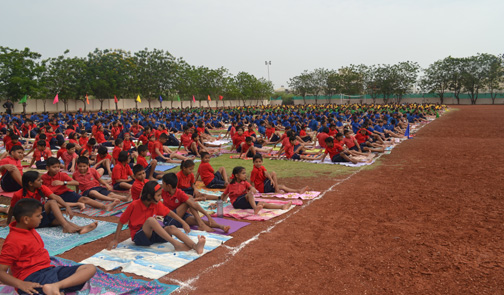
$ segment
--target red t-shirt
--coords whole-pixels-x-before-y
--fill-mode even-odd
[[[75,152],[71,155],[67,152],[69,151],[65,151],[61,156],[61,157],[65,164],[65,169],[67,168],[70,163],[71,163],[74,158],[78,158],[77,152],[76,154]]]
[[[244,141],[241,145],[241,153],[245,153],[248,152],[249,148],[254,145],[252,144],[250,145],[245,142]]]
[[[171,196],[168,192],[163,190],[162,195],[163,200],[163,204],[171,210],[174,210],[183,203],[187,201],[189,198],[182,190],[177,188],[174,194],[172,195]]]
[[[184,171],[179,171],[176,175],[178,179],[177,188],[183,189],[187,188],[191,188],[193,186],[191,185],[195,183],[195,177],[193,173],[186,175],[182,172]]]
[[[255,167],[255,165],[254,164],[251,174],[251,179],[250,177],[251,182],[253,182],[255,187],[260,193],[264,193],[264,182],[266,179],[264,172],[268,170],[263,166],[262,165],[259,169]]]
[[[19,141],[15,143],[12,142],[12,141],[8,141],[10,142],[6,143],[6,151],[10,152],[9,151],[13,148],[12,147],[16,145],[22,146],[22,145]]]
[[[251,184],[246,181],[241,181],[243,182],[236,182],[228,185],[223,194],[227,194],[232,204],[233,203],[234,205],[234,203],[238,197],[243,195],[247,193],[249,188],[251,187]]]
[[[147,143],[149,153],[152,155],[150,156],[154,158],[157,156],[154,156],[155,152],[154,151],[155,142],[151,141],[148,141],[148,145]]]
[[[181,141],[182,145],[186,148],[189,148],[191,144],[192,140],[192,136],[193,135],[189,134],[184,133],[184,135],[183,133],[181,137]]]
[[[338,130],[336,129],[332,130],[334,129],[329,129],[329,131],[328,135],[331,136],[335,136],[338,132]]]
[[[151,157],[155,158],[159,156],[156,152],[156,149],[158,149],[161,154],[164,155],[163,148],[163,144],[159,141],[155,141],[153,145],[153,149]]]
[[[114,184],[120,179],[128,179],[128,176],[133,175],[133,173],[129,165],[128,164],[124,165],[120,162],[116,162],[112,171],[112,183]]]
[[[43,151],[39,151],[41,150],[36,149],[33,155],[35,159],[35,161],[41,161],[41,158],[45,158],[43,159],[46,160],[53,155],[50,149],[46,149]]]
[[[326,156],[328,153],[331,159],[336,155],[340,154],[343,150],[343,149],[339,143],[334,142],[332,148],[330,148],[327,146],[326,145],[325,152]]]
[[[124,140],[123,143],[123,151],[128,151],[133,147],[135,147],[135,143],[131,140]]]
[[[205,128],[203,127],[197,127],[196,130],[199,136],[200,135],[203,133],[205,133]]]
[[[210,163],[204,163],[202,162],[199,167],[198,170],[199,175],[200,173],[201,178],[205,185],[208,185],[213,180],[215,176],[214,174],[214,170]]]
[[[112,127],[111,132],[112,137],[115,139],[117,138],[121,131],[120,128],[116,127]]]
[[[147,208],[140,199],[139,199],[132,202],[127,208],[120,218],[120,223],[124,224],[128,223],[130,230],[131,238],[133,239],[137,231],[141,229],[146,220],[150,217],[161,216],[166,216],[171,211],[163,203],[159,202],[155,204],[151,204]]]
[[[107,153],[106,155],[102,157],[102,155],[98,154],[96,157],[96,161],[97,163],[105,159],[107,159],[112,160],[112,156],[111,155]],[[99,164],[102,165],[104,164]]]
[[[74,172],[72,178],[77,181],[79,182],[79,189],[82,193],[83,192],[91,188],[100,186],[100,182],[97,180],[101,178],[101,177],[95,168],[88,168],[87,172],[84,174],[82,174],[77,170]]]
[[[141,126],[137,125],[135,125],[131,127],[130,130],[134,135],[138,134],[140,132],[141,128]],[[143,130],[143,127],[142,128]]]
[[[32,193],[28,190],[26,190],[26,194],[27,195],[23,196],[23,189],[21,189],[15,192],[11,200],[11,207],[15,207],[13,206],[20,200],[24,198],[30,198],[35,199],[44,204],[47,202],[48,196],[49,196],[54,193],[47,187],[48,186],[42,185],[40,189],[35,189]],[[41,194],[39,193],[42,192],[44,196],[43,198]]]
[[[56,180],[63,181],[72,181],[72,178],[66,173],[62,172],[58,172],[55,176],[51,177],[48,173],[46,173],[41,176],[43,183],[43,185],[48,187],[54,194],[59,195],[60,195],[66,192],[71,191],[66,185],[52,186],[52,182]]]
[[[245,137],[244,134],[240,135],[237,132],[232,138],[233,143],[236,148],[239,146],[240,146],[241,143],[245,141]]]
[[[49,253],[45,248],[44,243],[40,236],[34,228],[28,230],[19,228],[16,227],[16,220],[9,225],[10,231],[3,244],[0,257],[0,264],[5,265],[9,265],[13,276],[20,280],[24,280],[30,275],[38,271],[52,266],[51,263]]]
[[[20,160],[17,160],[13,158],[10,155],[4,158],[5,159],[0,160],[0,166],[2,165],[11,164],[16,166],[22,175],[23,173],[23,168]],[[2,174],[3,177],[7,172],[7,170],[5,169],[3,169]]]
[[[79,138],[79,145],[84,148],[87,144],[89,140],[89,138],[87,137],[83,137],[83,136]]]
[[[305,130],[303,129],[299,131],[301,132],[299,133],[300,137],[305,137],[307,135]]]
[[[137,164],[138,164],[142,165],[144,169],[149,165],[147,161],[144,157],[140,156],[138,156],[137,159]]]
[[[271,137],[274,133],[276,131],[274,127],[270,128],[267,128],[265,133],[267,138],[270,139],[271,139]]]
[[[96,131],[96,132],[94,136],[96,140],[97,143],[100,144],[104,142],[106,142],[106,140],[102,131]]]
[[[326,146],[325,139],[329,137],[330,136],[326,133],[319,133],[317,136],[318,141],[320,146],[325,148]]]
[[[347,137],[345,136],[342,141],[342,144],[346,145],[349,149],[355,146],[355,141],[354,143],[355,137],[353,136]]]
[[[361,144],[365,142],[369,139],[369,136],[368,135],[364,135],[359,132],[355,135],[355,138],[359,144]]]
[[[122,150],[122,148],[117,146],[115,146],[112,153],[112,157],[116,162],[117,164],[118,160],[119,154]]]
[[[133,201],[134,200],[136,200],[140,198],[141,192],[144,186],[148,181],[147,179],[144,179],[144,181],[135,180],[131,188],[131,193]]]

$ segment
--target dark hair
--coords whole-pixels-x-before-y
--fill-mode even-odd
[[[59,166],[60,162],[56,157],[49,157],[46,161],[46,167],[48,168],[53,165],[58,164]]]
[[[178,179],[175,173],[168,173],[164,175],[163,176],[162,180],[165,184],[170,185],[171,185],[172,188],[176,188],[178,183]]]
[[[168,139],[168,135],[166,133],[162,133],[159,137],[160,141],[162,139]]]
[[[81,163],[85,164],[89,166],[89,158],[88,158],[84,156],[80,156],[77,160],[76,163],[77,165]]]
[[[96,145],[96,139],[94,138],[90,138],[88,141],[87,145],[93,146]]]
[[[115,139],[115,143],[114,141],[115,146],[119,146],[122,142],[123,144],[123,140],[124,139],[119,138]]]
[[[339,131],[335,136],[336,138],[339,137],[345,136],[341,133]]]
[[[181,169],[186,168],[187,168],[191,167],[195,165],[193,161],[191,160],[183,160],[181,163],[180,167]]]
[[[333,138],[332,137],[328,137],[324,140],[325,142],[326,143],[333,143]]]
[[[40,134],[39,137],[40,140],[46,140],[47,138],[48,137],[44,134]]]
[[[66,149],[69,150],[73,148],[75,148],[75,144],[73,143],[68,143]]]
[[[263,158],[261,154],[257,153],[253,156],[253,161],[257,160],[255,159],[259,159],[263,160]]]
[[[46,147],[46,141],[42,140],[40,140],[37,142],[37,146],[42,146]]]
[[[124,162],[128,161],[128,157],[129,155],[127,151],[122,151],[119,153],[118,160],[120,162]]]
[[[15,134],[10,136],[11,138],[11,140],[18,140],[19,138],[19,136]]]
[[[194,132],[191,136],[191,137],[193,140],[200,135],[196,132]]]
[[[28,171],[24,173],[23,172],[22,181],[22,196],[25,197],[27,193],[27,188],[29,187],[29,183],[31,182],[35,182],[39,177],[40,176],[39,172],[35,171]],[[39,192],[41,199],[45,199],[46,196],[44,194],[40,189]]]
[[[289,141],[295,141],[296,139],[296,137],[294,136],[290,136],[289,139]]]
[[[144,186],[142,190],[140,198],[142,201],[146,201],[153,200],[156,192],[161,189],[161,186],[155,181],[148,181]],[[156,187],[159,186],[159,187],[156,191]]]
[[[59,147],[60,146],[61,147],[66,143],[64,139],[59,139],[57,143]]]
[[[246,137],[245,140],[245,142],[251,142],[252,141],[252,137]]]
[[[18,145],[14,145],[9,152],[10,153],[11,153],[18,150],[24,150],[24,148],[22,146]]]
[[[351,132],[349,131],[351,130],[348,129],[344,130],[344,132],[345,136],[346,134]]]
[[[138,152],[138,153],[143,152],[148,150],[148,146],[146,145],[141,145],[137,148]]]
[[[134,166],[133,167],[132,171],[135,176],[137,173],[145,170],[143,166],[141,164],[137,164]]]
[[[237,179],[236,175],[240,173],[244,170],[245,170],[245,168],[241,166],[236,166],[238,167],[233,168],[232,173],[233,177],[231,183],[231,184],[236,183]]]
[[[30,217],[34,214],[37,209],[42,207],[42,204],[38,200],[30,198],[24,198],[22,199],[21,199],[14,205],[13,210],[13,215],[16,221],[20,222],[22,217],[26,216],[30,216]]]
[[[98,154],[101,155],[106,155],[108,153],[108,149],[104,146],[100,145],[97,150]]]
[[[210,154],[207,152],[201,152],[200,155],[201,160],[202,159],[206,156]]]

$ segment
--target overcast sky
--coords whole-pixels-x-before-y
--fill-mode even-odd
[[[26,47],[42,54],[43,58],[59,56],[68,48],[71,55],[84,56],[95,49],[119,48],[133,52],[145,48],[156,48],[166,50],[176,57],[181,57],[191,64],[213,68],[224,67],[234,74],[244,71],[267,79],[266,61],[271,61],[270,76],[275,88],[285,85],[290,78],[306,70],[322,67],[334,69],[351,64],[391,64],[405,60],[417,61],[423,67],[450,55],[460,57],[483,53],[504,54],[504,0],[427,0],[423,1],[393,0],[313,0],[309,1],[293,0],[177,0],[83,0],[79,1],[57,0],[0,0],[0,45],[20,49]]]

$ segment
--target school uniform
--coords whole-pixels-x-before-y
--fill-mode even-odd
[[[33,157],[35,158],[35,162],[37,169],[46,169],[47,166],[46,161],[48,158],[52,156],[52,153],[50,149],[46,149],[43,151],[36,149],[34,152]]]
[[[128,164],[124,164],[120,162],[116,162],[116,163],[112,171],[112,179],[113,189],[116,190],[126,190],[128,189],[121,188],[120,185],[121,182],[117,182],[118,179],[128,179],[128,177],[133,175],[133,173],[129,165]],[[125,183],[131,184],[133,183],[133,179],[132,181],[127,182]]]
[[[236,182],[228,185],[226,189],[223,194],[228,195],[229,199],[235,209],[253,209],[246,197],[248,190],[252,185],[246,181]],[[256,204],[258,203],[256,200]]]
[[[261,193],[266,193],[275,192],[275,189],[272,184],[270,180],[271,179],[266,178],[265,173],[263,173],[267,171],[265,167],[261,166],[260,168],[256,168],[255,164],[251,172],[251,176],[250,180],[254,183],[255,188]]]
[[[78,201],[82,196],[70,189],[65,185],[52,186],[52,182],[57,180],[62,182],[66,181],[68,182],[73,180],[67,173],[59,172],[53,176],[51,176],[47,173],[43,174],[41,177],[44,185],[48,187],[53,193],[59,196],[66,202],[74,203]]]
[[[202,162],[198,168],[198,172],[200,175],[207,188],[224,188],[225,186],[225,182],[222,176],[218,171],[214,173],[214,170],[210,163],[204,163]]]
[[[177,209],[181,204],[186,202],[190,197],[181,190],[177,188],[174,194],[170,195],[168,192],[163,190],[162,195],[163,200],[163,204],[171,210],[177,213]],[[173,225],[180,228],[183,227],[181,223],[169,216],[165,216],[164,221],[165,226]],[[189,217],[194,216],[186,212],[181,218],[185,220]]]
[[[131,190],[131,195],[133,200],[135,200],[140,199],[141,193],[142,190],[144,186],[148,181],[147,179],[144,179],[144,181],[135,180],[132,185]]]
[[[326,147],[325,152],[326,156],[328,153],[332,162],[349,162],[345,159],[340,155],[343,150],[342,146],[341,145],[337,143],[333,143],[333,147]]]
[[[93,190],[98,192],[106,196],[110,193],[105,187],[100,186],[100,182],[98,181],[101,177],[97,170],[93,168],[88,168],[85,174],[81,174],[77,169],[73,174],[72,178],[79,182],[79,189],[82,193],[81,192],[82,196],[88,196],[89,192]]]
[[[194,197],[194,190],[192,186],[195,182],[195,177],[193,173],[189,174],[190,175],[185,175],[181,169],[176,175],[178,179],[177,188],[181,189],[185,193],[189,195],[193,195]]]
[[[132,201],[120,218],[120,223],[125,224],[127,223],[130,230],[131,239],[136,245],[143,246],[149,246],[155,243],[165,243],[166,241],[156,233],[153,231],[149,239],[142,230],[142,226],[149,217],[158,216],[165,216],[169,214],[170,210],[163,203],[159,202],[155,204],[151,204],[147,208],[140,199]]]
[[[13,192],[18,190],[22,188],[20,184],[16,182],[9,172],[5,168],[2,172],[2,177],[0,181],[1,188],[6,192]],[[0,166],[3,165],[10,164],[15,165],[18,169],[22,177],[23,173],[23,168],[21,164],[21,161],[19,160],[14,159],[13,157],[9,155],[0,161]]]
[[[72,166],[72,161],[74,158],[78,158],[78,157],[77,153],[69,154],[68,151],[65,151],[61,156],[61,158],[64,162],[64,164],[67,170],[70,170]],[[75,165],[77,165],[76,163]]]
[[[15,192],[11,200],[11,208],[13,208],[16,203],[20,200],[24,198],[29,198],[36,199],[44,205],[48,200],[48,196],[52,194],[52,192],[47,186],[43,185],[39,189],[35,189],[32,193],[27,189],[24,195],[23,188]],[[55,218],[52,212],[47,214],[43,207],[42,212],[42,220],[38,227],[39,228],[47,227],[51,225]]]

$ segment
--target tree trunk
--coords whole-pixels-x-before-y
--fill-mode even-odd
[[[103,105],[104,99],[99,99],[100,103],[100,111],[103,111]]]
[[[22,103],[23,107],[23,113],[26,114],[26,107],[27,103],[25,102]]]
[[[47,100],[45,99],[43,99],[43,102],[44,112],[46,112],[46,104]]]
[[[138,111],[138,102],[139,101],[135,100],[135,107]]]
[[[115,103],[116,109],[117,113],[118,111],[118,103]]]
[[[160,101],[160,108],[162,109],[163,108],[161,99]]]
[[[151,109],[151,99],[147,99],[148,101],[148,108]]]

